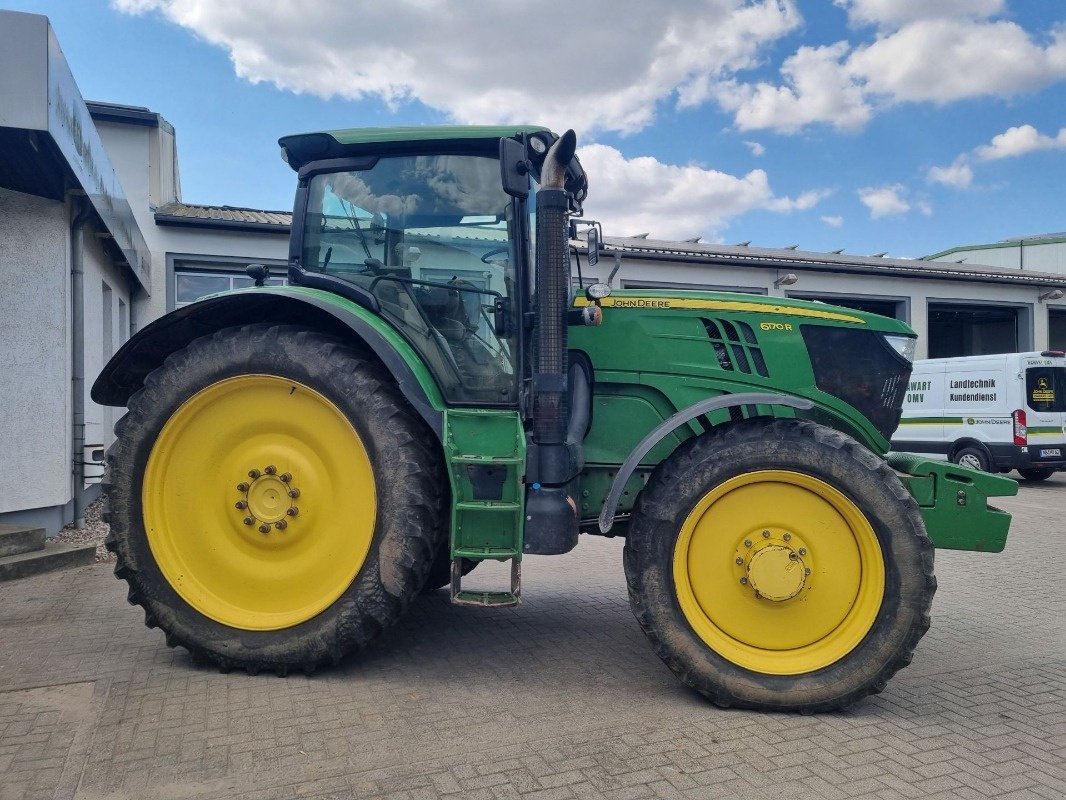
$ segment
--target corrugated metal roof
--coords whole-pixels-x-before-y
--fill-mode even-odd
[[[604,237],[606,250],[651,259],[659,258],[708,263],[724,266],[764,267],[782,270],[825,271],[856,274],[877,274],[916,278],[978,281],[1022,285],[1059,286],[1066,288],[1066,275],[974,265],[948,264],[915,259],[899,259],[801,251],[788,249],[662,241],[630,237]]]
[[[176,202],[161,206],[155,210],[156,223],[162,224],[249,229],[259,228],[265,232],[288,232],[291,225],[292,213],[285,211],[274,211],[228,206],[201,205]]]

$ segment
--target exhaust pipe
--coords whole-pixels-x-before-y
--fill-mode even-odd
[[[567,218],[569,206],[565,185],[567,169],[575,154],[577,136],[569,129],[549,149],[541,169],[541,186],[537,193],[536,268],[537,297],[535,315],[533,394],[533,441],[536,453],[535,480],[528,493],[524,553],[559,554],[573,549],[578,539],[578,522],[576,505],[566,492],[566,484],[571,478],[571,454],[566,442],[568,423],[567,384],[568,340],[567,331],[567,303],[570,285],[570,261]]]

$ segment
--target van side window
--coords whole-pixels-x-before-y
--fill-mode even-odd
[[[1026,370],[1026,396],[1029,407],[1038,412],[1061,412],[1066,411],[1066,368],[1060,367],[1034,367]]]

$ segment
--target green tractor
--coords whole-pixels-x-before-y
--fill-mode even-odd
[[[585,533],[625,536],[624,567],[632,609],[658,654],[681,679],[720,706],[809,711],[842,707],[880,689],[906,663],[927,627],[934,588],[933,547],[1000,551],[1011,519],[985,499],[1016,492],[1016,483],[949,464],[886,456],[909,378],[916,334],[901,321],[818,303],[712,292],[572,290],[572,235],[588,187],[572,133],[518,126],[361,129],[293,135],[280,140],[284,157],[298,175],[286,285],[258,264],[248,268],[257,286],[203,299],[148,324],[115,355],[92,388],[97,403],[128,407],[107,457],[108,545],[148,625],[221,669],[311,672],[361,648],[397,620],[421,592],[449,586],[453,603],[501,607],[519,603],[523,557],[567,553]],[[493,592],[463,590],[463,577],[485,559],[510,563],[510,585]]]

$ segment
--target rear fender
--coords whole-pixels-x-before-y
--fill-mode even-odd
[[[91,398],[100,405],[125,406],[132,395],[139,390],[148,374],[162,364],[168,355],[185,347],[195,339],[228,327],[262,323],[295,324],[332,333],[342,339],[360,343],[373,352],[396,381],[402,393],[439,438],[443,428],[444,403],[439,389],[428,368],[407,341],[391,326],[367,308],[330,292],[304,287],[281,286],[248,289],[207,298],[172,312],[154,321],[125,343],[103,369],[92,388]]]

